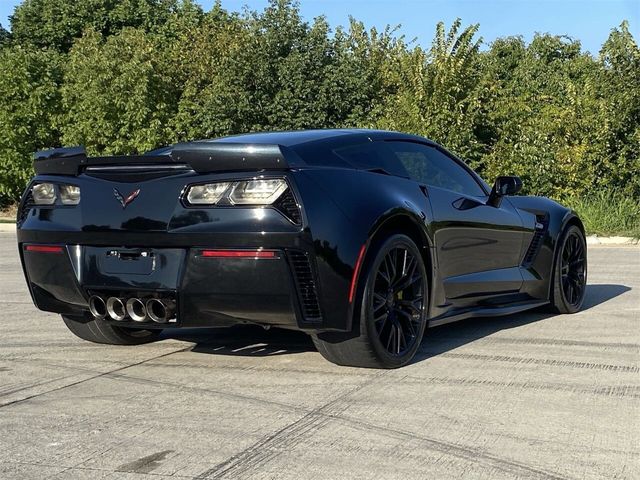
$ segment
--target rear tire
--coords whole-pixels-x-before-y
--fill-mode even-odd
[[[115,326],[110,324],[104,320],[97,318],[79,317],[62,315],[63,320],[68,329],[75,335],[80,338],[94,343],[116,345],[138,345],[148,343],[157,340],[162,330],[155,330],[133,329]]]
[[[372,247],[359,281],[366,283],[354,305],[359,306],[358,322],[354,326],[354,331],[348,334],[336,333],[326,333],[312,336],[314,344],[324,358],[339,365],[372,368],[398,368],[410,362],[420,346],[426,325],[426,315],[428,304],[428,279],[420,250],[408,236],[396,234],[388,238],[378,245]]]
[[[570,225],[563,233],[557,249],[553,272],[553,282],[550,295],[551,309],[557,313],[564,314],[570,314],[578,312],[582,306],[586,292],[587,270],[587,254],[586,241],[582,230],[575,225]]]

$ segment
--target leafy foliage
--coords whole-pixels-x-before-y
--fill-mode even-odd
[[[0,24],[0,47],[8,43],[11,37],[10,33]]]
[[[175,105],[165,99],[170,97],[170,88],[156,72],[157,51],[153,39],[139,29],[125,28],[120,34],[103,39],[99,33],[90,30],[77,42],[69,55],[62,89],[62,106],[65,113],[60,120],[63,144],[85,145],[91,154],[128,154],[148,150],[164,142],[166,138],[166,125]]]
[[[137,27],[152,31],[165,22],[171,13],[180,7],[178,0],[26,0],[17,7],[10,19],[12,35],[17,43],[55,49],[66,52],[72,46],[74,39],[78,38],[86,28],[90,28],[106,36],[115,34],[125,27]]]
[[[14,202],[31,174],[30,151],[62,145],[85,144],[92,154],[133,154],[178,141],[261,130],[344,127],[388,128],[421,134],[439,142],[467,160],[488,180],[499,174],[518,174],[524,179],[526,192],[578,203],[580,197],[619,200],[622,195],[640,204],[640,51],[626,21],[613,30],[596,58],[582,51],[578,41],[563,36],[537,35],[528,45],[520,36],[498,39],[482,52],[478,25],[465,26],[457,19],[449,28],[438,22],[430,48],[406,41],[397,28],[369,29],[355,19],[333,31],[322,16],[309,22],[301,18],[297,2],[290,0],[271,0],[263,12],[229,13],[217,2],[207,14],[191,0],[24,0],[11,19],[11,33],[0,29],[0,204]],[[616,190],[598,197],[594,191]]]
[[[59,114],[60,96],[59,87],[62,75],[62,57],[55,52],[37,50],[30,47],[19,46],[14,48],[0,48],[0,129],[0,201],[7,203],[18,198],[32,174],[31,152],[58,144],[59,134],[55,127],[55,117]]]
[[[405,53],[398,63],[399,78],[397,95],[389,96],[382,109],[384,113],[378,123],[381,127],[410,132],[426,136],[444,145],[467,158],[479,159],[478,145],[474,131],[477,107],[474,91],[479,77],[479,65],[480,57],[478,53],[481,40],[475,38],[479,25],[471,25],[460,32],[461,22],[458,18],[446,34],[444,23],[438,23],[431,49],[426,52],[419,47]]]

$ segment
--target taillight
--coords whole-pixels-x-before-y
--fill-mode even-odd
[[[258,250],[203,250],[199,253],[202,257],[215,258],[252,258],[256,259],[269,258],[277,258],[277,251],[257,249]]]
[[[51,183],[41,183],[33,185],[32,190],[32,194],[33,202],[37,205],[51,205],[55,203],[57,197],[55,185]]]
[[[80,201],[80,187],[73,185],[66,185],[59,185],[60,201],[65,205],[78,205]]]
[[[243,205],[264,206],[273,204],[288,188],[286,180],[279,178],[255,178],[250,180],[217,182],[205,184],[189,186],[185,197],[188,203],[192,205]]]
[[[63,252],[63,247],[55,245],[26,245],[25,250],[30,252],[49,253],[58,253],[58,254]]]
[[[63,205],[78,205],[80,201],[80,187],[75,185],[67,184],[59,184],[47,182],[33,184],[31,188],[31,196],[34,205],[55,205],[58,198]]]

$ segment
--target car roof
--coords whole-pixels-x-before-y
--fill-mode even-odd
[[[317,129],[286,131],[276,131],[249,133],[210,139],[193,140],[194,143],[220,143],[277,145],[290,148],[307,144],[321,145],[325,147],[330,147],[337,142],[344,140],[365,141],[396,140],[414,141],[436,145],[433,141],[419,136],[392,131],[368,129],[347,128],[349,129]],[[169,155],[175,145],[171,145],[149,151],[144,155]]]
[[[372,141],[377,140],[403,139],[407,140],[423,141],[427,140],[422,137],[396,132],[382,130],[362,129],[314,129],[310,130],[284,131],[278,131],[254,133],[250,133],[200,141],[204,142],[227,143],[260,144],[273,144],[288,147],[293,147],[312,142],[330,143],[334,140],[350,137],[356,138],[359,137],[364,140],[368,139]]]

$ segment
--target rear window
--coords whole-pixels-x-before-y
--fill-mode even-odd
[[[385,142],[368,142],[366,143],[338,148],[333,150],[334,154],[344,159],[357,168],[367,170],[383,170],[390,174],[408,178],[410,176],[402,163]]]
[[[410,177],[405,168],[391,148],[384,142],[377,142],[365,141],[361,143],[342,145],[337,147],[312,144],[305,144],[294,147],[295,152],[309,165],[331,167],[354,168],[364,170],[383,170],[390,174],[403,177]]]

